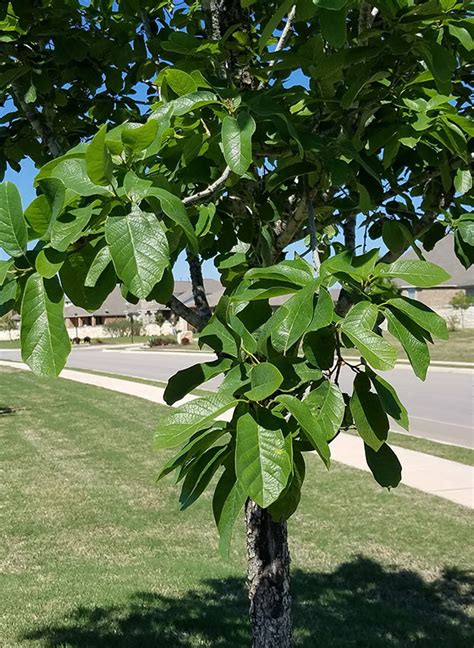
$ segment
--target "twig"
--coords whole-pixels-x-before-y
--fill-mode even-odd
[[[295,19],[296,15],[296,4],[292,6],[292,7],[288,15],[286,24],[281,34],[275,49],[275,52],[281,51],[285,46]],[[275,58],[270,62],[269,67],[272,67],[275,63]]]
[[[306,176],[305,176],[304,180],[307,210],[308,214],[308,222],[310,238],[310,247],[312,252],[314,269],[318,275],[321,264],[318,248],[316,232],[315,216],[313,203],[310,194]]]
[[[227,180],[231,173],[231,169],[227,166],[219,178],[211,184],[205,189],[183,199],[183,204],[188,205],[197,203],[210,196],[216,192]]]
[[[282,50],[285,46],[291,32],[292,27],[296,16],[296,4],[292,6],[292,7],[287,17],[287,20],[284,28],[283,29],[274,51],[274,53]],[[271,68],[276,64],[276,59],[272,59],[269,64],[269,68]],[[261,81],[257,89],[262,89],[265,85],[265,81]]]

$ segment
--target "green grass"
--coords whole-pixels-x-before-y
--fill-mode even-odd
[[[391,444],[421,452],[468,465],[474,466],[474,450],[469,448],[460,447],[426,439],[407,434],[390,431],[389,440]],[[167,385],[166,382],[118,374],[110,372],[105,372],[87,369],[87,373],[131,381],[158,387],[165,389]],[[197,388],[190,393],[199,396],[206,396],[212,394],[212,391]],[[77,368],[71,368],[75,371],[84,371]],[[357,434],[357,432],[349,430],[349,433]]]
[[[208,494],[184,514],[177,511],[177,489],[170,478],[156,485],[154,478],[168,454],[153,452],[152,437],[164,408],[132,397],[66,381],[36,378],[27,372],[0,369],[0,447],[2,471],[0,560],[2,573],[0,631],[1,648],[146,648],[243,647],[249,645],[243,577],[245,568],[242,523],[238,527],[230,561],[220,560]],[[472,646],[473,637],[468,608],[474,581],[468,571],[473,563],[471,512],[453,504],[404,487],[388,492],[378,488],[368,474],[338,465],[327,471],[311,455],[301,508],[290,522],[296,645],[300,648],[386,647],[391,648],[446,646],[456,648]]]
[[[464,464],[474,466],[474,451],[473,449],[456,446],[417,437],[407,434],[390,431],[388,440],[391,444],[439,457]]]
[[[7,340],[0,340],[0,349],[11,349],[20,348],[20,344],[19,340],[11,340],[13,341]]]

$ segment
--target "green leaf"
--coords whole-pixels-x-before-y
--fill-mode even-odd
[[[286,353],[289,348],[298,341],[301,336],[305,333],[313,317],[313,299],[316,283],[317,282],[313,281],[297,293],[281,306],[277,310],[265,326],[271,331],[271,340],[275,350]]]
[[[379,450],[382,446],[387,437],[389,429],[389,422],[378,395],[370,391],[370,382],[367,376],[363,374],[358,374],[354,381],[354,391],[350,401],[350,408],[353,419],[358,432],[366,444],[375,450]]]
[[[16,301],[18,285],[16,278],[12,278],[4,282],[0,287],[0,317],[8,313],[14,309]]]
[[[99,130],[90,143],[87,148],[85,157],[87,173],[93,183],[101,186],[110,185],[113,178],[113,165],[111,156],[105,141],[106,139],[107,126],[104,124]]]
[[[51,376],[57,376],[64,367],[70,350],[70,342],[64,320],[64,296],[57,278],[51,279],[45,279],[35,272],[27,280],[24,291],[21,308],[21,328],[20,333],[22,358],[36,374]]]
[[[219,547],[221,555],[226,559],[229,555],[233,528],[238,517],[245,503],[247,497],[243,488],[239,481],[236,479],[234,466],[230,465],[223,473],[216,486],[213,498],[213,511],[220,538]]]
[[[404,297],[389,299],[386,304],[392,309],[393,308],[403,313],[407,316],[422,328],[438,338],[447,340],[449,336],[446,321],[426,305],[414,300]]]
[[[49,229],[51,228],[57,218],[64,209],[66,200],[66,188],[63,182],[58,178],[46,177],[39,180],[38,183],[49,204],[51,211],[51,219]]]
[[[340,48],[346,43],[346,9],[343,8],[337,11],[321,8],[318,15],[320,20],[321,32],[326,41],[335,48]]]
[[[343,273],[348,275],[359,281],[366,281],[373,274],[379,255],[379,250],[375,249],[361,255],[354,255],[351,251],[346,251],[328,259],[321,264],[321,275],[326,276],[329,274],[334,274]]]
[[[373,367],[380,370],[387,370],[394,367],[397,357],[396,349],[380,336],[373,332],[378,313],[377,307],[369,302],[359,302],[353,306],[342,323],[341,330],[351,341],[357,348],[365,360]]]
[[[454,181],[454,186],[456,191],[459,195],[463,195],[468,192],[472,189],[472,178],[471,174],[469,170],[458,169],[455,176]]]
[[[107,219],[105,227],[105,234],[117,275],[124,283],[132,294],[139,298],[144,299],[152,290],[155,284],[159,282],[170,262],[168,241],[163,227],[154,215],[141,211],[137,206],[131,213],[125,216],[114,216]]]
[[[327,468],[329,468],[330,462],[330,451],[326,435],[312,409],[305,401],[301,401],[296,397],[289,395],[279,395],[276,400],[281,403],[296,420],[306,436],[320,456]]]
[[[469,246],[474,247],[474,220],[466,219],[464,220],[462,216],[458,224],[457,231],[461,237],[464,242]]]
[[[303,353],[305,358],[312,364],[322,370],[329,370],[334,364],[334,359],[336,347],[336,341],[334,332],[329,328],[324,328],[316,331],[312,331],[305,335],[303,342]]]
[[[178,69],[174,68],[166,70],[166,81],[173,91],[179,96],[189,94],[197,91],[197,86],[190,74]]]
[[[376,267],[378,276],[387,277],[396,277],[401,279],[412,285],[425,288],[435,286],[450,279],[450,275],[441,267],[433,263],[418,259],[413,260],[409,259],[401,259],[389,264],[380,264]]]
[[[221,465],[225,454],[229,450],[224,446],[214,446],[205,451],[202,455],[194,458],[190,465],[186,466],[186,473],[179,499],[180,503],[180,510],[184,511],[200,497],[216,472]]]
[[[0,248],[13,257],[18,257],[23,255],[26,249],[27,239],[27,228],[23,213],[20,195],[15,185],[10,182],[5,182],[0,185]]]
[[[283,381],[283,377],[280,371],[275,366],[268,362],[262,362],[262,363],[255,365],[250,372],[251,385],[251,389],[244,394],[250,401],[262,401],[270,396],[279,388]]]
[[[474,40],[467,29],[450,24],[448,26],[449,33],[457,39],[467,51],[471,52],[474,48]]]
[[[222,358],[208,363],[200,363],[184,369],[174,374],[168,381],[163,397],[165,401],[168,405],[172,405],[203,383],[224,372],[228,371],[232,365],[232,361],[226,358]]]
[[[334,306],[332,297],[325,287],[321,287],[318,296],[312,320],[308,328],[309,331],[316,331],[320,329],[325,328],[332,323],[334,312]]]
[[[369,375],[371,381],[381,401],[384,411],[406,430],[409,431],[409,423],[408,414],[406,409],[401,402],[393,386],[391,385],[381,377],[372,372]]]
[[[318,8],[325,9],[335,11],[339,11],[347,5],[348,0],[313,0],[313,2]]]
[[[10,259],[6,260],[0,260],[0,285],[1,287],[4,283],[7,277],[8,273],[12,267],[13,265],[13,259]]]
[[[160,420],[159,427],[155,436],[155,444],[158,449],[171,448],[184,443],[196,432],[212,426],[219,416],[235,406],[238,401],[227,393],[218,393],[194,400],[178,408],[174,409]]]
[[[51,177],[60,179],[66,187],[81,196],[110,195],[110,191],[106,188],[95,184],[91,181],[87,173],[87,168],[85,159],[75,158],[67,158],[58,163],[51,172]]]
[[[292,466],[282,429],[283,420],[273,416],[265,410],[259,409],[254,417],[251,413],[247,413],[240,417],[237,422],[236,448],[235,455],[236,476],[246,495],[256,502],[261,508],[266,508],[279,498],[280,494],[286,486],[292,470]]]
[[[305,397],[303,402],[310,408],[314,416],[318,421],[318,426],[324,434],[327,440],[331,439],[338,433],[344,417],[345,407],[344,399],[340,389],[337,385],[328,380],[323,380],[319,386]]]
[[[194,252],[198,252],[198,245],[196,235],[183,203],[177,196],[163,189],[152,187],[146,191],[144,197],[149,196],[155,197],[159,202],[164,213],[183,230],[189,243],[191,248]]]
[[[276,502],[269,507],[269,511],[274,521],[278,522],[282,520],[288,520],[297,510],[301,497],[301,492],[305,476],[305,463],[304,458],[301,452],[294,452],[293,472],[288,484]]]
[[[63,264],[65,259],[64,253],[58,251],[50,248],[43,248],[38,254],[35,260],[35,267],[37,272],[44,278],[49,279],[55,276]]]
[[[382,237],[385,244],[391,252],[400,253],[405,249],[406,241],[403,229],[397,221],[389,220],[384,220],[382,227]]]
[[[99,250],[91,264],[84,282],[85,287],[94,288],[99,278],[106,269],[112,262],[112,259],[109,248],[107,245],[99,249]]]
[[[38,236],[43,237],[49,230],[51,219],[51,208],[45,195],[40,195],[33,200],[26,209],[24,214],[31,227]]]
[[[103,303],[108,295],[112,292],[116,285],[116,276],[112,265],[109,265],[105,271],[101,273],[96,282],[94,287],[87,287],[85,284],[91,265],[95,258],[99,247],[106,244],[103,240],[87,243],[78,250],[68,255],[60,270],[60,276],[62,285],[65,293],[73,304],[90,312],[97,310]]]
[[[267,279],[292,283],[296,286],[305,287],[313,278],[313,271],[310,265],[302,259],[297,257],[295,260],[285,260],[275,265],[262,268],[251,268],[245,275],[245,279],[254,280]]]
[[[145,124],[129,123],[121,132],[121,138],[124,145],[130,149],[134,153],[138,153],[148,148],[153,142],[157,134],[158,127],[158,123],[156,119],[150,119]]]
[[[240,112],[236,120],[234,117],[226,116],[222,123],[222,136],[223,150],[225,161],[233,172],[240,176],[246,173],[252,161],[252,136],[255,131],[256,125],[254,120],[247,112]]]
[[[405,351],[416,376],[422,380],[425,380],[430,361],[430,353],[421,328],[414,322],[396,310],[386,310],[389,332],[396,338],[397,338]]]
[[[151,115],[150,119],[158,119],[162,117],[163,113],[171,107],[173,116],[182,116],[204,106],[214,103],[219,103],[218,97],[213,93],[209,91],[203,90],[184,95],[164,105],[158,107],[158,109]]]
[[[397,457],[391,448],[384,442],[381,447],[376,451],[366,444],[364,444],[367,463],[376,481],[383,487],[389,488],[398,486],[401,480],[402,472],[402,467]]]
[[[70,244],[82,237],[84,230],[88,224],[92,216],[93,210],[93,203],[84,207],[73,209],[62,213],[59,217],[54,220],[51,227],[51,238],[50,243],[52,247],[59,251],[66,251]]]

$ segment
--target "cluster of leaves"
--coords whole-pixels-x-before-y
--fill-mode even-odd
[[[288,517],[296,509],[304,476],[303,452],[315,450],[329,467],[329,443],[340,430],[354,425],[366,445],[367,462],[381,485],[394,487],[400,479],[400,464],[386,443],[390,417],[406,428],[408,415],[392,387],[375,372],[393,368],[397,352],[379,333],[383,322],[401,343],[417,376],[424,379],[429,362],[429,342],[447,335],[443,320],[420,303],[399,296],[392,286],[393,278],[425,288],[447,280],[445,272],[422,259],[423,252],[452,230],[456,254],[467,267],[474,259],[474,220],[468,212],[472,202],[469,150],[471,101],[468,84],[472,53],[472,26],[463,4],[445,0],[415,3],[410,0],[379,0],[367,17],[365,3],[299,0],[284,48],[275,47],[278,31],[293,2],[244,1],[242,24],[233,24],[217,39],[209,36],[208,16],[199,3],[184,3],[171,11],[149,43],[159,70],[154,85],[159,97],[143,119],[133,115],[117,127],[102,126],[92,138],[44,165],[35,180],[39,196],[23,211],[18,191],[10,182],[0,186],[0,246],[10,258],[0,261],[0,315],[13,309],[21,312],[22,358],[38,373],[56,375],[64,366],[70,347],[63,319],[64,293],[74,305],[94,312],[118,283],[129,302],[150,298],[167,305],[173,297],[173,266],[181,251],[215,260],[226,292],[199,338],[217,352],[217,361],[192,368],[171,380],[165,396],[172,404],[206,379],[225,374],[218,393],[174,411],[156,435],[159,447],[182,447],[162,474],[176,470],[183,481],[181,503],[184,508],[196,500],[219,468],[225,468],[216,488],[214,509],[224,548],[229,544],[232,523],[246,497],[271,510],[275,518]],[[361,212],[366,236],[389,247],[387,256],[375,251],[355,255],[347,236],[345,249],[336,236],[352,227]],[[286,247],[311,233],[310,251],[323,262],[314,269],[302,258],[285,260]],[[329,289],[338,283],[351,308],[335,307]],[[342,349],[354,347],[361,354],[361,364],[346,363]],[[339,375],[354,374],[353,390],[346,394],[339,388]],[[398,259],[409,246],[417,250],[420,260]],[[284,296],[288,298],[274,313],[269,300]],[[296,72],[307,86],[285,83]],[[86,5],[98,15],[100,2]],[[12,1],[15,16],[22,12]]]
[[[326,466],[330,465],[330,443],[342,429],[354,427],[364,441],[367,462],[377,481],[384,487],[395,487],[401,479],[401,465],[386,442],[390,418],[408,430],[408,416],[393,387],[376,372],[393,368],[397,358],[397,350],[381,336],[379,328],[386,319],[390,330],[404,348],[417,375],[424,379],[429,363],[428,343],[433,337],[448,338],[446,323],[441,317],[419,302],[403,297],[384,285],[385,278],[398,278],[418,286],[431,287],[450,278],[442,268],[423,260],[400,260],[390,264],[380,263],[378,250],[359,256],[344,252],[325,261],[317,278],[313,268],[301,258],[268,267],[248,270],[242,282],[221,300],[211,320],[200,336],[200,343],[212,346],[219,359],[180,371],[169,381],[165,394],[166,401],[172,405],[202,383],[222,373],[223,382],[215,395],[199,398],[173,411],[161,424],[155,439],[159,448],[182,447],[163,469],[161,476],[178,469],[178,481],[182,481],[180,501],[183,510],[191,505],[201,494],[220,467],[225,467],[214,494],[214,511],[224,553],[228,550],[232,526],[247,497],[270,510],[275,519],[288,518],[297,508],[305,473],[303,453],[316,451]],[[336,282],[358,289],[361,296],[344,318],[337,314],[328,288]],[[341,369],[354,375],[352,394],[344,393],[338,385]],[[343,358],[345,348],[356,348],[362,361],[354,365]],[[284,304],[272,312],[269,299],[280,295],[290,295]],[[231,418],[226,422],[220,418],[230,410]]]

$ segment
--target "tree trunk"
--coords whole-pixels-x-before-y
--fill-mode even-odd
[[[292,643],[290,580],[290,559],[287,538],[287,521],[274,522],[269,512],[259,507],[256,503],[249,499],[246,504],[246,519],[248,574],[248,585],[250,604],[250,619],[252,627],[252,648],[291,648]]]

